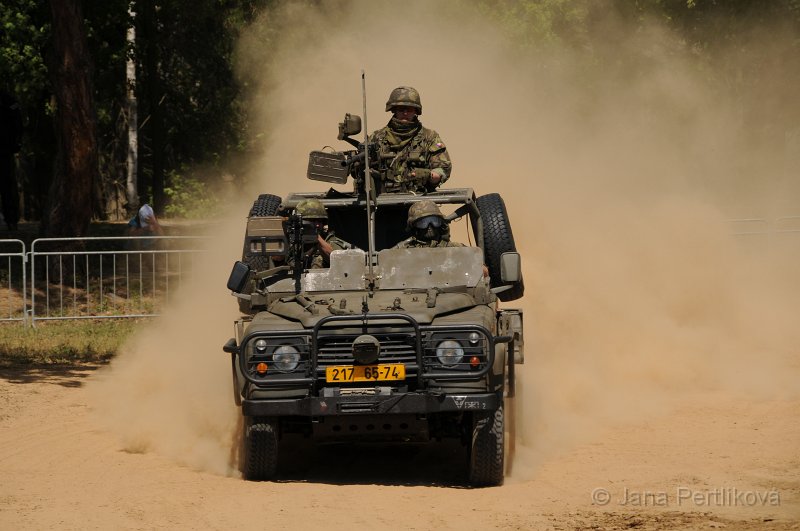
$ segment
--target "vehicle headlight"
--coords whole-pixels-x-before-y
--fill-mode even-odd
[[[464,350],[460,343],[454,340],[447,339],[441,342],[437,345],[436,352],[437,357],[441,364],[445,366],[452,366],[461,362],[464,355]]]
[[[288,345],[283,345],[276,348],[273,354],[273,361],[276,369],[282,371],[292,371],[296,369],[300,360],[300,353],[296,347]]]
[[[469,335],[469,341],[471,345],[478,345],[482,337],[478,332],[471,332]]]
[[[259,339],[254,343],[255,351],[259,354],[263,354],[267,351],[268,343],[263,339]]]

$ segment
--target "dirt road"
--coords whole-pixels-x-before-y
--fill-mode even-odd
[[[116,436],[95,425],[85,384],[98,376],[94,367],[48,370],[6,370],[0,374],[0,529],[210,528],[339,529],[354,528],[389,529],[651,529],[655,528],[800,529],[800,400],[745,401],[724,393],[693,396],[681,406],[638,422],[619,424],[580,444],[564,448],[543,459],[518,446],[511,476],[502,488],[465,489],[458,468],[462,454],[457,447],[400,448],[389,446],[312,449],[301,445],[293,447],[281,482],[254,483],[185,467],[157,454],[126,452]]]

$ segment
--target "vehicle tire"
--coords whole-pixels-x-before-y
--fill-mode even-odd
[[[276,215],[282,201],[281,197],[271,194],[260,194],[254,203],[247,217],[260,217]]]
[[[254,217],[272,216],[277,214],[282,201],[281,197],[270,194],[262,194],[254,201],[247,218]],[[242,255],[242,262],[249,266],[252,271],[261,271],[269,268],[269,261],[267,257],[256,254],[250,254],[245,236]],[[240,299],[238,301],[240,312],[244,314],[252,313],[250,302]]]
[[[277,214],[282,201],[281,197],[270,194],[261,194],[254,202],[248,215],[248,218],[255,217],[273,216]],[[249,266],[251,270],[256,271],[265,270],[268,266],[268,258],[260,255],[251,255],[247,246],[247,242],[245,237],[242,256],[242,261]]]
[[[500,273],[500,258],[503,253],[517,251],[506,208],[503,200],[499,194],[493,193],[476,198],[476,204],[479,210],[483,222],[484,240],[484,258],[489,271],[491,288],[503,286]],[[524,283],[522,278],[517,282],[511,285],[512,287],[496,294],[501,301],[512,301],[521,298],[524,293]]]
[[[475,486],[498,486],[503,483],[504,473],[504,409],[502,403],[495,411],[477,411],[473,413],[472,436],[469,459],[469,482]]]
[[[278,440],[276,423],[267,419],[248,417],[244,423],[243,444],[243,455],[242,472],[245,479],[251,481],[270,480],[276,475],[278,456]]]

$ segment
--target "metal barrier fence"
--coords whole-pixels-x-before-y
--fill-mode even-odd
[[[23,241],[16,239],[0,239],[0,322],[14,321],[34,323],[47,320],[147,317],[155,316],[192,272],[197,258],[208,251],[201,246],[210,238],[189,236],[155,236],[149,237],[45,238],[33,241],[29,254]],[[789,216],[771,220],[758,218],[730,220],[731,234],[760,256],[786,252],[800,253],[800,216]]]
[[[0,292],[5,291],[0,298],[0,321],[26,321],[27,311],[26,274],[27,270],[26,263],[27,259],[24,242],[17,239],[2,239],[0,245]]]
[[[30,293],[29,316],[32,326],[38,321],[72,319],[125,318],[157,316],[162,306],[170,301],[171,296],[192,271],[198,255],[206,252],[201,245],[208,238],[185,236],[155,236],[149,237],[45,238],[32,241],[29,257],[30,269]]]

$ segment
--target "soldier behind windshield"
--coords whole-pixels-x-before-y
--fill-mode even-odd
[[[463,247],[463,244],[450,241],[449,226],[437,204],[429,200],[423,200],[414,203],[410,208],[408,213],[407,228],[412,233],[411,237],[398,243],[394,248],[444,247]]]
[[[339,250],[354,249],[353,245],[335,236],[334,232],[328,225],[328,216],[325,207],[319,199],[307,199],[300,202],[295,209],[295,214],[302,216],[303,223],[308,222],[313,225],[316,236],[316,240],[309,243],[304,234],[302,243],[303,247],[302,251],[303,269],[330,268],[330,255],[332,251]],[[290,254],[287,264],[293,267],[295,262],[295,257]]]

